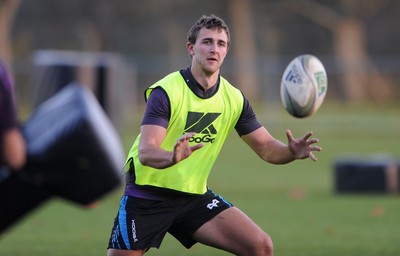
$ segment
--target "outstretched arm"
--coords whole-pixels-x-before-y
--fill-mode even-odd
[[[154,125],[142,125],[141,128],[141,136],[138,155],[139,155],[139,160],[143,165],[148,166],[159,169],[163,169],[171,166],[187,158],[195,151],[203,146],[202,144],[197,144],[194,146],[190,146],[189,143],[190,138],[194,136],[194,133],[188,133],[183,135],[179,138],[174,146],[173,151],[166,151],[160,147],[165,137],[166,133],[166,129],[160,126]]]
[[[283,164],[288,163],[297,159],[304,159],[309,157],[311,160],[315,161],[318,159],[314,156],[313,151],[321,151],[320,147],[313,144],[318,143],[318,139],[314,138],[309,138],[312,136],[312,132],[309,132],[300,138],[294,138],[291,131],[287,129],[286,133],[288,140],[288,145],[274,138],[264,127],[261,127],[256,130],[246,135],[242,136],[242,139],[256,152],[259,157],[268,162],[274,164]]]

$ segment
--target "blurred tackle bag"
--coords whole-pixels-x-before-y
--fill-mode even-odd
[[[23,170],[17,172],[9,171],[9,175],[0,179],[0,232],[12,225],[16,221],[51,197],[57,196],[80,205],[89,205],[119,186],[122,180],[122,173],[125,155],[118,135],[112,124],[94,96],[92,92],[79,84],[69,84],[49,99],[40,104],[22,128],[23,134],[27,142],[27,150],[28,160]]]

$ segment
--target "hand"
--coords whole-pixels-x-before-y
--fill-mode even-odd
[[[301,138],[295,139],[292,134],[291,130],[286,130],[286,134],[288,139],[288,146],[290,151],[296,160],[297,159],[304,159],[308,157],[313,161],[317,161],[317,159],[313,153],[313,151],[322,151],[321,147],[312,144],[318,143],[319,141],[318,139],[314,138],[309,139],[313,134],[311,131],[307,133]]]
[[[195,151],[203,147],[203,144],[201,143],[191,146],[189,144],[189,140],[196,134],[194,133],[188,133],[183,135],[179,138],[174,146],[173,155],[172,160],[174,164],[179,162],[187,158]]]

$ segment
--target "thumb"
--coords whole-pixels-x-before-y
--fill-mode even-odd
[[[287,137],[289,142],[294,140],[294,138],[291,130],[289,129],[287,129],[286,132]]]
[[[197,144],[193,146],[191,146],[191,151],[193,152],[203,147],[205,145],[202,143],[198,143],[200,144]]]

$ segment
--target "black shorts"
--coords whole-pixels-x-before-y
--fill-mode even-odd
[[[172,199],[164,201],[158,201],[134,197],[125,195],[121,198],[119,211],[115,219],[108,245],[108,249],[143,250],[152,247],[159,248],[164,237],[167,232],[174,236],[178,241],[188,249],[197,242],[192,238],[192,234],[201,226],[226,209],[232,206],[231,204],[210,190],[208,190],[204,195],[185,195]]]

